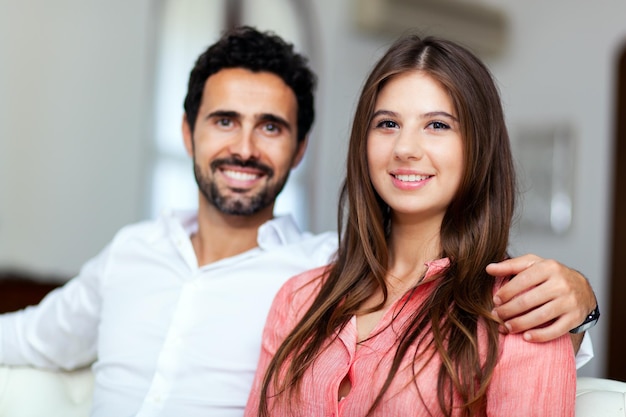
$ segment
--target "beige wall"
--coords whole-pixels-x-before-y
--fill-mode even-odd
[[[110,238],[114,230],[128,222],[142,217],[144,169],[145,164],[152,69],[150,28],[152,16],[150,0],[128,2],[38,1],[21,2],[0,1],[0,69],[2,122],[0,126],[0,192],[0,265],[63,275],[75,273],[84,260],[98,252]]]

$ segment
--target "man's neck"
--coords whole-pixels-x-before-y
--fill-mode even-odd
[[[249,216],[242,216],[228,215],[219,211],[212,206],[200,204],[198,214],[198,231],[190,238],[198,261],[198,265],[201,266],[243,253],[257,246],[258,228],[273,217],[271,208],[261,213]]]

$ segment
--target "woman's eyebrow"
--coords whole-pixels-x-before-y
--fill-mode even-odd
[[[427,118],[434,117],[445,117],[453,119],[456,122],[458,122],[458,118],[455,116],[445,111],[434,111],[432,112],[428,112],[423,114],[422,116]]]

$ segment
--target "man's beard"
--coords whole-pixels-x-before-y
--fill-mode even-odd
[[[194,172],[197,184],[199,189],[206,199],[211,204],[224,214],[245,216],[249,216],[258,213],[275,202],[276,198],[283,188],[287,181],[289,175],[289,171],[274,183],[270,182],[274,176],[274,171],[269,167],[254,160],[243,161],[237,158],[225,158],[212,161],[209,168],[214,175],[220,165],[226,165],[255,168],[264,172],[269,182],[260,190],[256,194],[248,196],[244,195],[246,190],[238,189],[230,189],[232,195],[224,195],[220,190],[214,179],[209,178],[209,176],[203,176],[199,166],[194,159]]]

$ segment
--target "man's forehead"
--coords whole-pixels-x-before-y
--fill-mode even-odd
[[[261,117],[266,114],[274,114],[278,117],[289,119],[297,114],[297,102],[294,91],[277,75],[266,72],[254,72],[239,68],[222,70],[210,76],[206,81],[203,93],[202,106],[205,112],[213,112],[217,111],[234,112],[242,116],[253,117]]]

